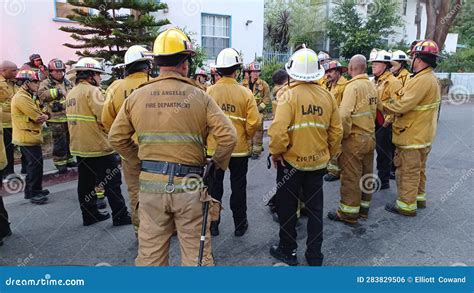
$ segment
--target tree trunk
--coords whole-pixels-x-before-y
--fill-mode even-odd
[[[440,49],[442,49],[446,40],[449,29],[453,22],[455,18],[461,9],[462,5],[462,0],[455,0],[453,4],[451,4],[452,0],[426,0],[427,25],[426,29],[425,38],[427,39],[431,39],[437,43]]]
[[[417,28],[416,40],[419,40],[421,37],[421,0],[417,0],[416,9],[415,23]]]

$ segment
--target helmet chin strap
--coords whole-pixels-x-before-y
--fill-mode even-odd
[[[415,72],[414,68],[414,64],[416,59],[419,58],[416,54],[412,62],[411,69],[411,70],[415,75],[420,72],[424,70],[429,67],[430,67],[429,65],[423,68],[422,69]]]
[[[92,75],[92,79],[91,84],[95,86],[98,86],[97,82],[94,77],[94,75]]]
[[[30,89],[30,82],[31,81],[27,80],[23,83],[23,88],[29,93],[32,95],[36,94]]]
[[[414,65],[416,60],[418,57],[419,56],[415,55],[412,61],[411,68],[411,72],[416,73],[414,69]]]

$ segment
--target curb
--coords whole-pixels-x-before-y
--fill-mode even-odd
[[[78,172],[77,168],[69,168],[67,172],[63,174],[59,174],[57,170],[52,170],[46,171],[43,175],[43,180],[42,182],[43,188],[46,187],[58,184],[76,180],[78,179]],[[25,181],[26,176],[22,174],[17,177],[13,177],[11,181],[7,180],[2,181],[3,188],[0,192],[0,196],[4,196],[19,193],[23,193],[24,189]],[[14,190],[9,192],[8,190]]]

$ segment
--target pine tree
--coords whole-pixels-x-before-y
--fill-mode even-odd
[[[159,3],[154,0],[68,0],[67,2],[76,7],[71,10],[75,13],[67,16],[67,18],[78,23],[81,27],[65,26],[60,27],[61,31],[71,33],[71,38],[75,40],[76,44],[66,43],[63,45],[69,48],[77,49],[76,54],[82,57],[88,57],[103,58],[109,64],[114,65],[123,62],[124,55],[127,49],[133,45],[143,45],[151,47],[156,36],[157,29],[161,26],[169,23],[168,19],[162,20],[157,20],[148,13],[167,8],[166,3]],[[118,14],[118,9],[130,9],[131,13],[126,15]]]

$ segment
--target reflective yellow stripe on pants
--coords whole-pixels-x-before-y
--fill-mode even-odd
[[[202,179],[195,177],[190,178],[184,180],[180,183],[173,183],[174,188],[171,193],[180,193],[197,192],[203,188],[203,183]],[[139,179],[140,187],[140,192],[153,193],[167,193],[172,190],[167,189],[168,182],[153,181],[149,180]]]
[[[408,212],[415,212],[417,209],[417,204],[416,202],[412,204],[407,204],[399,200],[397,200],[396,203],[398,208],[401,210]]]
[[[360,210],[360,206],[349,206],[344,204],[340,202],[339,205],[339,210],[344,213],[351,214],[358,214]]]
[[[367,208],[370,208],[371,201],[361,201],[361,207],[369,209]]]
[[[426,193],[420,193],[422,194],[418,194],[416,198],[418,202],[419,201],[426,201]]]

